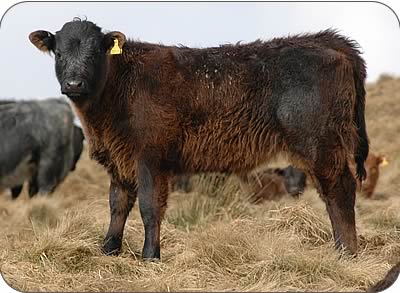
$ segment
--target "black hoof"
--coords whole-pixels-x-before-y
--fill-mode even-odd
[[[158,247],[154,248],[144,248],[142,254],[143,259],[146,261],[156,261],[160,260],[160,248]]]
[[[146,262],[159,262],[160,260],[160,258],[143,258],[143,261]]]
[[[121,248],[121,241],[114,239],[111,238],[107,240],[106,239],[101,251],[106,255],[115,255],[113,256],[119,255]]]

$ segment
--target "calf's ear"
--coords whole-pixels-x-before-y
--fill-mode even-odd
[[[285,174],[285,173],[284,169],[279,168],[275,168],[274,171],[274,173],[280,176],[284,176]]]
[[[42,30],[38,30],[33,32],[29,34],[29,39],[33,45],[34,45],[40,50],[44,52],[49,52],[54,50],[54,48],[55,38],[53,34],[47,31]]]
[[[386,157],[382,155],[380,155],[378,159],[378,164],[383,167],[384,166],[388,165],[389,163]]]
[[[126,42],[126,38],[124,34],[118,31],[113,31],[106,34],[105,33],[104,40],[104,45],[106,50],[108,51],[112,49],[115,44],[115,39],[117,42],[118,48],[122,50],[122,48],[125,42]]]

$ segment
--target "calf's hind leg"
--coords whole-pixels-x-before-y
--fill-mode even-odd
[[[329,176],[325,176],[321,173],[316,172],[315,175],[319,185],[319,191],[322,198],[326,205],[330,220],[332,225],[336,248],[343,248],[352,254],[357,254],[357,239],[355,223],[355,210],[354,212],[356,182],[346,163],[343,169],[334,177]],[[325,165],[325,170],[332,170],[334,166]]]
[[[109,228],[106,236],[104,242],[103,248],[103,252],[108,255],[117,255],[120,251],[122,243],[123,233],[125,224],[128,216],[134,205],[136,199],[137,193],[137,189],[136,184],[124,185],[119,183],[112,179],[110,185],[109,198],[110,212],[111,216]]]

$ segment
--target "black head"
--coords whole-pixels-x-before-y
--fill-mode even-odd
[[[114,44],[114,40],[118,40],[118,45],[121,49],[125,41],[125,35],[119,32],[102,33],[101,28],[89,21],[76,19],[74,21],[65,23],[61,30],[53,34],[47,31],[40,30],[31,33],[29,36],[30,41],[41,51],[53,53],[55,57],[55,67],[56,75],[61,87],[61,92],[66,95],[74,101],[80,100],[95,96],[102,92],[107,75],[109,53]]]
[[[83,146],[84,136],[83,132],[81,128],[75,125],[74,124],[73,131],[73,163],[71,169],[71,171],[74,171],[76,169],[76,165],[80,157],[83,150]]]
[[[306,174],[302,171],[292,166],[289,166],[283,169],[279,168],[274,171],[279,175],[283,177],[284,177],[284,184],[287,191],[290,195],[296,197],[303,193],[306,186]]]

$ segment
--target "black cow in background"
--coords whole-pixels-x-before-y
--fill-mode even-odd
[[[14,100],[0,100],[0,106],[3,105],[11,104],[15,104],[17,102]]]
[[[12,198],[17,198],[21,192],[25,181],[29,181],[29,196],[31,197],[37,194],[50,194],[65,178],[70,171],[74,170],[82,152],[84,135],[81,129],[73,124],[74,115],[70,106],[67,101],[59,99],[47,99],[39,101],[16,101],[6,100],[0,102],[0,192],[7,188],[11,189]]]
[[[82,130],[83,129],[79,127],[75,125],[74,124],[73,135],[73,141],[72,139],[73,147],[73,163],[71,169],[71,171],[74,171],[76,169],[76,165],[80,157],[83,150],[83,145],[84,135]]]

